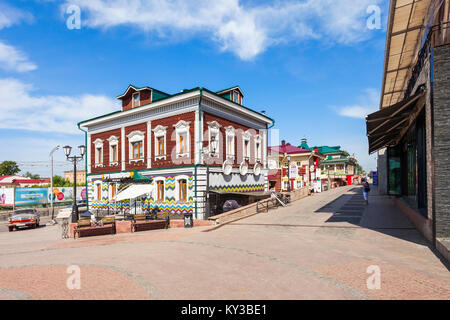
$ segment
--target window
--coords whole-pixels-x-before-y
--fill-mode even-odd
[[[102,147],[98,147],[97,149],[96,147],[96,162],[97,164],[101,164],[102,162]]]
[[[250,141],[251,135],[249,131],[245,131],[242,136],[243,140],[243,149],[242,153],[244,158],[244,160],[249,160],[250,156]]]
[[[110,141],[109,142],[109,159],[110,165],[113,164],[118,164],[118,139],[116,136],[112,136],[106,140]]]
[[[103,140],[99,139],[97,139],[94,141],[95,151],[95,165],[98,166],[102,166],[103,160]]]
[[[179,201],[186,201],[187,199],[187,186],[186,179],[182,179],[180,180],[179,181]]]
[[[144,161],[144,145],[145,133],[140,131],[132,131],[131,133],[127,135],[129,142],[129,156],[130,162]]]
[[[219,134],[221,125],[216,121],[210,121],[212,122],[208,122],[209,132],[209,140],[208,138],[209,144],[209,149],[211,153],[211,156],[215,156],[218,157],[220,152],[220,136]],[[213,150],[213,144],[211,143],[213,140],[218,141],[217,148],[216,150]]]
[[[164,181],[157,181],[157,201],[164,201]]]
[[[181,133],[179,136],[179,153],[186,153],[187,151],[187,133]]]
[[[231,126],[225,128],[226,132],[226,154],[227,158],[234,158],[235,154],[235,129]]]
[[[142,141],[138,141],[136,142],[132,142],[132,159],[135,160],[139,159],[143,159],[143,143]]]
[[[165,155],[164,144],[165,146],[165,141],[163,136],[157,138],[157,154],[158,156],[162,156]]]
[[[176,149],[177,157],[182,157],[189,156],[190,149],[189,144],[190,137],[189,130],[190,126],[190,122],[184,121],[185,120],[180,120],[174,125],[176,133]]]
[[[250,141],[248,140],[244,140],[244,156],[245,158],[249,158],[250,156]]]
[[[255,138],[255,160],[257,161],[261,161],[261,138],[258,134]]]
[[[97,183],[96,186],[96,199],[97,201],[101,201],[102,199],[102,187],[101,183]]]
[[[112,162],[117,162],[118,160],[118,155],[117,151],[118,151],[117,145],[112,145],[111,148],[111,153],[112,159],[111,157]]]
[[[117,186],[114,182],[113,184],[110,184],[110,200],[113,200],[117,194]]]
[[[159,125],[151,131],[155,132],[154,133],[155,138],[154,141],[155,159],[157,160],[166,158],[166,136],[167,126],[163,126]]]
[[[135,93],[134,95],[133,93],[133,107],[138,107],[140,104],[140,95],[139,93]]]
[[[232,94],[233,95],[232,100],[237,103],[238,103],[238,93],[235,91],[233,91]]]

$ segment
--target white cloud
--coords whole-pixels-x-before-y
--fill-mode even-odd
[[[33,18],[32,14],[10,6],[4,3],[0,3],[0,29],[7,28],[5,27],[10,27],[15,24],[17,24],[23,21],[30,22],[34,19]]]
[[[379,91],[375,89],[366,89],[364,95],[358,98],[358,103],[351,105],[340,107],[334,107],[341,116],[364,119],[367,115],[378,110],[379,103],[380,99]]]
[[[62,7],[63,13],[68,5],[80,5],[83,26],[106,29],[119,26],[128,26],[148,32],[154,32],[158,37],[171,39],[175,37],[182,38],[188,33],[207,35],[217,43],[222,50],[231,51],[244,60],[249,60],[263,52],[270,46],[280,43],[316,39],[332,43],[350,44],[365,40],[370,37],[371,31],[366,28],[366,10],[369,5],[384,4],[385,0],[306,0],[301,2],[295,1],[278,1],[273,4],[260,4],[256,6],[246,6],[237,0],[175,0],[171,1],[149,0],[70,0]]]
[[[36,96],[32,94],[33,88],[28,84],[16,79],[10,78],[2,78],[0,84],[0,128],[28,130],[33,130],[43,132],[80,133],[77,127],[77,122],[114,111],[120,110],[118,102],[105,96],[86,94],[78,96]]]
[[[29,61],[27,56],[22,52],[14,47],[6,44],[0,41],[0,68],[7,71],[25,72],[34,70],[38,67],[34,63]]]
[[[0,68],[6,71],[25,72],[37,69],[37,67],[34,63],[30,62],[25,54],[21,51],[12,46],[0,41]],[[0,2],[0,30],[4,28],[10,27],[23,21],[29,22],[33,20],[33,16],[29,13]]]

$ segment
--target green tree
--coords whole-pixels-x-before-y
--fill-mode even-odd
[[[27,171],[24,176],[32,179],[40,179],[40,175],[38,174],[33,174]]]
[[[58,187],[64,187],[73,186],[73,184],[68,181],[67,181],[62,177],[58,175],[54,175],[53,178],[53,186]]]
[[[15,161],[4,161],[0,163],[0,176],[7,175],[14,175],[21,171]]]

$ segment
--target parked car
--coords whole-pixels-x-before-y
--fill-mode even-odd
[[[10,232],[14,230],[15,229],[13,228],[18,229],[22,227],[29,227],[34,228],[39,227],[40,222],[40,218],[38,213],[36,209],[18,209],[20,210],[15,210],[13,214],[9,219],[8,223],[8,227]]]

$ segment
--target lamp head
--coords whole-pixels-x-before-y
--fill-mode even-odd
[[[63,147],[65,155],[67,156],[65,157],[69,157],[71,152],[72,147],[71,147],[67,145]]]
[[[86,151],[86,147],[85,145],[82,145],[78,146],[79,151],[81,156],[83,157]]]

